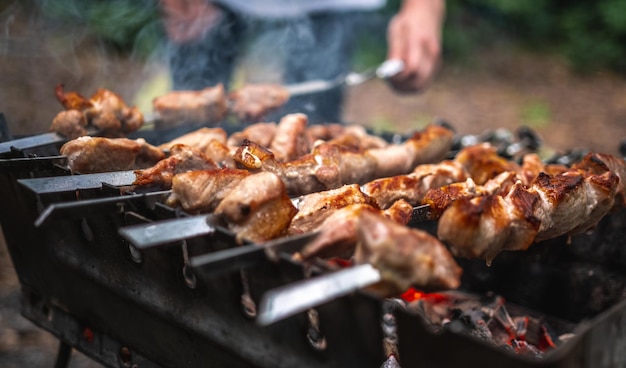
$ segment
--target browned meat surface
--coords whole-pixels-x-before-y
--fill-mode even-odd
[[[305,260],[315,257],[320,257],[324,258],[333,257],[349,258],[354,254],[354,250],[357,244],[357,227],[359,222],[360,216],[363,212],[369,212],[376,213],[388,218],[397,223],[404,225],[409,222],[413,209],[413,207],[405,201],[399,200],[386,210],[380,210],[375,206],[365,203],[361,203],[351,204],[334,211],[320,224],[311,230],[317,230],[321,233],[304,247],[295,257],[296,259]]]
[[[120,96],[106,89],[99,89],[88,99],[75,92],[65,92],[63,85],[59,83],[54,90],[58,100],[67,111],[57,114],[49,130],[63,134],[72,139],[87,134],[86,127],[93,127],[105,136],[118,137],[137,130],[144,124],[144,117],[136,107],[129,107]],[[77,113],[84,115],[84,120],[79,118]],[[74,112],[68,114],[69,110]]]
[[[619,182],[615,199],[614,210],[618,210],[626,207],[626,161],[618,157],[606,154],[596,153],[588,153],[580,163],[573,165],[573,168],[583,170],[590,173],[597,174],[601,174],[608,170],[615,174],[619,177]]]
[[[454,160],[462,164],[467,170],[470,176],[476,184],[481,185],[488,180],[505,171],[513,171],[517,172],[520,170],[519,165],[498,155],[496,147],[488,143],[484,143],[475,146],[467,147],[460,151],[456,156]]]
[[[230,93],[228,97],[231,103],[230,111],[241,121],[246,122],[258,122],[270,112],[284,105],[290,98],[289,92],[282,85],[266,84],[247,84],[239,89]]]
[[[192,132],[191,132],[159,146],[160,149],[166,150],[176,144],[183,144],[194,148],[202,152],[221,167],[236,167],[233,158],[234,150],[232,150],[226,145],[227,139],[227,132],[222,128],[210,128],[204,127]]]
[[[267,123],[256,123],[247,127],[242,131],[231,134],[227,141],[227,145],[233,147],[239,147],[247,140],[264,147],[269,147],[273,139],[277,129],[277,124],[273,122]]]
[[[222,83],[212,87],[208,87],[199,91],[173,91],[161,96],[157,97],[153,100],[153,109],[156,115],[159,123],[166,127],[186,123],[198,123],[215,124],[222,121],[227,114],[228,110],[226,95]]]
[[[338,148],[334,146],[325,146],[317,147],[312,154],[308,154],[296,160],[284,163],[278,162],[271,151],[247,140],[235,153],[234,160],[241,167],[254,171],[265,171],[274,173],[282,179],[290,196],[297,196],[340,187],[342,183],[338,165]]]
[[[278,124],[274,137],[269,147],[269,149],[274,155],[277,160],[283,162],[290,161],[298,158],[309,152],[309,146],[306,137],[306,130],[308,119],[306,115],[302,114],[290,114],[283,117]]]
[[[138,185],[153,185],[158,186],[164,189],[169,189],[172,184],[172,179],[174,175],[190,171],[199,170],[210,170],[218,168],[215,162],[200,151],[192,147],[181,144],[174,144],[170,150],[170,156],[160,161],[155,165],[149,168],[135,171],[136,179],[133,184]]]
[[[352,204],[368,204],[376,207],[375,202],[361,191],[358,185],[354,184],[350,185],[345,185],[336,189],[308,194],[295,199],[294,202],[299,211],[292,220],[288,232],[292,234],[306,233],[315,229],[328,217],[337,210]]]
[[[467,178],[467,173],[461,165],[453,161],[446,160],[438,164],[426,164],[417,166],[412,173],[373,180],[363,185],[363,191],[368,195],[375,198],[380,208],[387,208],[396,201],[400,199],[404,199],[414,206],[421,204],[423,198],[429,189],[438,188],[445,185],[464,180]]]
[[[89,98],[94,107],[85,110],[88,119],[98,130],[114,134],[118,132],[125,133],[129,133],[137,130],[144,124],[143,116],[139,110],[135,107],[128,107],[120,96],[106,89],[100,88]]]
[[[416,229],[409,228],[378,214],[366,211],[361,214],[359,218],[357,229],[359,239],[355,254],[355,263],[359,264],[370,263],[381,273],[382,282],[374,288],[388,295],[393,295],[403,292],[412,286],[424,290],[454,289],[459,287],[462,270],[457,264],[447,249],[439,240],[427,233]]]
[[[541,172],[528,188],[518,181],[506,196],[492,195],[473,198],[461,198],[454,202],[441,216],[438,228],[438,235],[441,240],[447,242],[456,255],[472,258],[479,257],[491,262],[498,253],[504,250],[525,250],[535,241],[539,241],[564,235],[582,232],[592,228],[613,206],[619,185],[619,177],[613,172],[592,173],[576,169],[572,169],[554,176]]]
[[[443,212],[455,201],[461,198],[472,198],[480,196],[491,195],[495,194],[502,195],[506,195],[518,179],[514,172],[503,172],[494,178],[489,180],[483,185],[476,185],[470,177],[465,182],[456,182],[436,188],[429,189],[425,194],[422,200],[422,204],[428,204],[430,207],[430,215],[433,219],[440,217]]]
[[[410,173],[418,164],[434,163],[444,159],[451,146],[454,133],[452,131],[440,126],[434,125],[429,125],[422,132],[417,132],[402,144],[394,144],[379,148],[373,148],[366,151],[376,158],[377,162],[375,174],[375,178],[379,178],[405,174]]]
[[[235,153],[234,160],[242,167],[252,170],[260,170],[272,172],[280,176],[286,185],[289,195],[296,196],[336,188],[346,184],[363,184],[376,178],[376,174],[380,173],[379,166],[383,157],[374,155],[388,148],[361,150],[324,142],[315,145],[310,153],[293,160],[282,163],[277,160],[271,151],[247,140]],[[413,143],[401,145],[395,145],[395,161],[411,167],[409,171],[414,169],[413,164],[406,165],[406,158],[399,155],[408,153],[406,147],[411,147],[412,159],[417,162],[439,159],[449,150],[451,142],[451,132],[444,128],[433,126],[425,130],[424,134],[416,134],[413,139]],[[384,156],[389,159],[392,150],[387,150]],[[389,169],[385,172],[401,171]]]
[[[532,153],[524,155],[521,167],[519,171],[517,177],[521,180],[523,184],[528,185],[538,176],[540,172],[544,172],[551,175],[555,175],[563,172],[569,169],[565,165],[552,164],[544,164],[540,158],[537,154]]]
[[[327,141],[329,143],[341,145],[353,148],[361,149],[380,148],[388,145],[388,142],[378,136],[370,135],[364,127],[359,125],[324,124],[310,126],[307,130],[307,135],[309,142],[309,146],[313,146],[317,140]]]
[[[204,152],[204,153],[221,167],[228,167],[235,168],[236,164],[233,157],[236,149],[230,148],[228,146],[217,140],[211,140],[208,144]]]
[[[59,113],[53,120],[52,124],[49,130],[60,134],[70,139],[73,139],[82,136],[87,135],[87,120],[85,116],[81,111],[74,109],[70,109]]]
[[[157,146],[165,151],[175,144],[183,144],[194,148],[203,152],[206,151],[212,140],[216,140],[221,143],[225,144],[227,140],[227,132],[222,128],[212,128],[204,127],[176,138],[166,143]]]
[[[68,162],[68,166],[73,172],[82,174],[114,171],[118,171],[140,169],[150,167],[154,165],[165,157],[164,153],[157,148],[147,143],[142,139],[131,140],[124,138],[106,138],[83,136],[65,143],[60,150],[61,154],[67,156]]]
[[[279,177],[269,172],[261,172],[256,174],[244,177],[224,198],[216,208],[215,213],[225,220],[230,230],[234,232],[238,240],[248,240],[259,243],[270,240],[285,234],[289,225],[297,210],[287,194],[285,185]]]
[[[175,175],[172,180],[172,193],[166,203],[171,206],[179,206],[189,213],[212,213],[225,197],[229,193],[246,177],[250,175],[250,171],[226,168],[221,169],[191,171]]]

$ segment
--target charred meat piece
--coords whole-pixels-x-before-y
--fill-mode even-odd
[[[412,286],[424,290],[454,289],[460,286],[461,269],[447,249],[439,240],[427,233],[416,229],[409,228],[378,214],[366,211],[360,215],[357,230],[359,240],[354,257],[357,264],[370,263],[381,272],[382,282],[373,286],[387,296],[400,293]]]
[[[176,138],[166,143],[157,146],[165,151],[175,144],[183,144],[204,152],[207,148],[212,140],[216,140],[224,144],[227,142],[227,132],[222,128],[210,128],[204,127]]]
[[[49,130],[60,134],[70,139],[73,139],[82,136],[87,135],[87,120],[85,116],[81,111],[74,109],[70,109],[59,113],[53,120],[52,124]]]
[[[316,148],[312,154],[308,154],[296,160],[284,163],[278,162],[271,151],[247,140],[235,153],[234,160],[240,167],[248,169],[254,172],[267,171],[277,175],[285,182],[289,196],[297,196],[340,187],[342,183],[339,168],[339,148],[335,146],[323,145]]]
[[[231,105],[230,110],[240,121],[247,122],[258,122],[265,116],[272,111],[284,105],[289,100],[290,96],[289,92],[282,85],[268,84],[247,84],[242,87],[230,93],[228,97]]]
[[[311,229],[320,231],[320,234],[304,247],[294,258],[301,260],[306,260],[316,257],[328,258],[333,257],[350,258],[354,254],[354,250],[357,244],[357,229],[360,219],[360,215],[364,212],[370,212],[379,214],[399,224],[405,225],[409,221],[414,208],[405,201],[399,200],[386,210],[381,210],[376,207],[366,203],[355,203],[333,211],[322,223]]]
[[[543,163],[539,156],[533,153],[524,155],[522,161],[522,165],[517,175],[524,185],[528,185],[538,176],[541,171],[551,175],[555,175],[568,170],[567,166],[555,164],[547,164]]]
[[[179,137],[169,142],[160,145],[159,148],[166,150],[176,144],[183,144],[194,148],[202,152],[221,167],[236,167],[232,157],[235,151],[226,146],[227,134],[223,128],[210,128],[204,127]]]
[[[379,178],[405,174],[410,173],[418,164],[433,163],[444,159],[451,146],[454,133],[450,130],[440,126],[434,125],[429,125],[422,132],[417,132],[405,142],[401,144],[394,144],[379,148],[373,148],[366,151],[371,155],[376,158],[376,169],[374,175],[375,178]]]
[[[505,250],[525,250],[534,242],[565,235],[571,235],[585,231],[593,227],[613,206],[619,184],[619,176],[608,170],[601,173],[592,173],[574,169],[555,175],[540,173],[528,188],[520,182],[516,183],[506,196],[490,195],[470,199],[462,198],[454,202],[442,215],[439,221],[437,234],[440,239],[449,244],[454,254],[470,258],[478,257],[486,259],[489,264],[497,254]]]
[[[172,193],[167,200],[167,204],[173,207],[179,206],[189,213],[211,213],[232,190],[246,177],[250,175],[250,171],[226,168],[223,169],[191,171],[175,175],[172,179]]]
[[[172,184],[172,179],[174,175],[190,171],[199,170],[210,170],[219,168],[215,162],[200,151],[192,147],[181,144],[174,144],[170,150],[170,156],[160,161],[155,165],[149,168],[135,171],[136,179],[133,185],[154,185],[164,189],[169,189]]]
[[[619,177],[619,184],[618,184],[615,202],[613,210],[618,210],[626,207],[626,161],[618,157],[606,154],[596,153],[590,153],[585,156],[581,162],[573,165],[574,170],[575,169],[583,170],[589,173],[596,174],[601,174],[608,170],[615,174]]]
[[[505,171],[512,171],[517,172],[520,170],[519,165],[498,155],[497,148],[489,143],[484,143],[473,146],[466,147],[457,154],[454,160],[460,163],[465,167],[473,181],[480,186],[490,179]]]
[[[263,172],[244,177],[224,198],[217,207],[214,213],[220,216],[227,224],[229,229],[233,231],[239,241],[248,240],[259,243],[270,240],[285,234],[289,225],[297,210],[287,194],[285,185],[279,177],[269,172]]]
[[[403,145],[391,145],[384,148],[363,150],[322,142],[313,147],[312,152],[297,159],[283,163],[278,161],[270,150],[264,148],[252,142],[246,141],[235,153],[234,159],[241,167],[253,170],[260,170],[272,172],[280,176],[286,184],[289,195],[296,196],[339,187],[346,184],[363,184],[374,179],[381,173],[380,166],[384,159],[391,160],[391,152],[395,155],[393,160],[384,164],[399,163],[404,166],[399,169],[383,169],[387,173],[396,172],[413,169],[413,162],[429,161],[439,159],[448,151],[451,143],[451,132],[444,128],[434,126],[426,129],[424,134],[416,134],[411,142]],[[412,163],[407,166],[406,157],[402,154],[407,154],[407,149],[412,156],[408,158]]]
[[[273,122],[267,123],[256,123],[247,127],[242,131],[231,134],[227,141],[227,145],[231,147],[238,147],[245,143],[243,141],[250,141],[262,147],[269,147],[273,139],[277,129],[277,124]]]
[[[57,114],[49,130],[63,134],[71,139],[87,134],[86,127],[95,127],[103,136],[119,137],[127,133],[134,132],[144,124],[144,117],[136,107],[129,107],[120,96],[106,89],[99,89],[88,99],[75,92],[65,92],[63,84],[58,84],[55,89],[56,97],[67,111]],[[84,119],[79,118],[77,114],[82,114]]]
[[[93,107],[85,110],[86,115],[91,124],[99,130],[105,132],[109,132],[113,135],[118,132],[124,133],[129,133],[137,130],[144,124],[143,116],[136,107],[128,107],[122,98],[118,95],[106,89],[100,88],[90,98]]]
[[[106,138],[83,136],[65,143],[60,150],[61,154],[67,156],[68,161],[68,165],[72,172],[85,174],[102,172],[140,169],[150,167],[154,165],[165,157],[164,153],[157,148],[147,143],[142,139],[133,140],[124,138]]]
[[[337,210],[352,204],[365,204],[377,206],[374,200],[362,192],[357,184],[351,185],[345,185],[339,188],[326,191],[312,193],[296,198],[294,202],[298,209],[298,212],[292,220],[288,232],[294,234],[306,233],[315,229],[328,217]]]
[[[308,142],[306,138],[306,128],[308,121],[307,115],[301,114],[290,114],[283,117],[278,124],[274,137],[269,147],[277,160],[283,162],[290,161],[298,158],[309,152]]]
[[[368,195],[375,198],[380,208],[387,208],[397,200],[403,199],[415,206],[420,204],[424,196],[429,189],[438,188],[445,185],[465,180],[467,177],[467,173],[463,167],[454,161],[445,160],[438,164],[426,164],[417,166],[412,173],[405,175],[400,175],[373,180],[363,185],[363,191]]]
[[[472,198],[481,196],[497,194],[500,195],[506,195],[512,187],[518,180],[515,172],[503,172],[494,178],[489,180],[483,185],[478,185],[470,178],[463,182],[459,182],[453,183],[436,188],[429,189],[424,196],[422,200],[422,204],[428,204],[431,212],[430,214],[433,219],[440,217],[443,212],[455,201],[461,198]]]
[[[325,124],[327,125],[316,125],[310,126],[307,130],[307,137],[309,141],[309,146],[313,146],[317,140],[322,140],[332,144],[337,144],[352,148],[359,149],[381,148],[387,146],[389,143],[377,136],[369,134],[363,126],[357,125]]]
[[[223,84],[219,84],[214,87],[208,87],[199,91],[173,91],[161,96],[157,97],[153,100],[153,109],[156,114],[159,124],[165,127],[173,126],[185,123],[196,123],[215,124],[222,121],[228,112],[227,100]]]

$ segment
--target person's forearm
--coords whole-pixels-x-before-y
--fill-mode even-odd
[[[443,22],[445,15],[445,0],[404,0],[399,11],[390,23],[388,31],[388,59],[399,59],[405,62],[405,70],[391,80],[395,88],[401,91],[416,91],[422,88],[432,76],[439,61],[441,50],[441,37]]]

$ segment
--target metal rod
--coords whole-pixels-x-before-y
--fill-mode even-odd
[[[67,368],[71,357],[72,350],[72,346],[63,341],[60,341],[57,356],[54,367],[57,368]]]

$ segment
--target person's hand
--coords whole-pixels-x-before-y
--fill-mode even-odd
[[[404,0],[401,9],[391,21],[388,28],[388,48],[387,59],[399,59],[405,62],[404,70],[390,79],[391,84],[396,90],[406,92],[414,92],[420,90],[431,78],[438,64],[441,51],[441,30],[445,12],[445,0]]]
[[[189,42],[201,39],[203,35],[217,23],[222,15],[222,11],[217,7],[208,1],[204,0],[162,0],[161,5],[165,29],[170,40],[175,43],[182,43]]]

